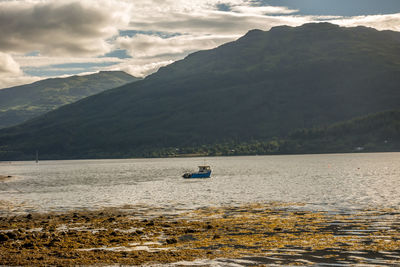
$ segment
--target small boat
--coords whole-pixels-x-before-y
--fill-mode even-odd
[[[198,172],[189,173],[191,172],[186,173],[181,177],[186,178],[210,178],[211,173],[211,169],[210,166],[199,166],[199,168]]]

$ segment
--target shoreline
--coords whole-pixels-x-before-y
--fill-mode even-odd
[[[306,265],[321,263],[334,264],[385,264],[392,264],[400,261],[400,210],[389,209],[372,211],[368,210],[349,215],[295,210],[279,204],[251,204],[239,206],[214,207],[202,208],[177,214],[160,214],[145,218],[141,212],[133,207],[107,208],[93,211],[75,211],[51,213],[35,213],[23,215],[0,217],[0,265],[74,265],[119,264],[137,265],[146,264],[176,264],[180,262],[232,262],[249,261],[251,265],[268,264]]]
[[[39,160],[39,164],[42,161],[79,161],[108,160],[136,160],[159,159],[168,159],[201,158],[221,158],[244,157],[273,156],[304,156],[327,155],[343,155],[384,154],[400,154],[400,150],[386,151],[349,151],[327,152],[293,153],[281,153],[259,154],[234,154],[236,155],[229,154],[213,155],[201,153],[189,154],[180,154],[168,156],[152,157],[136,157],[132,156],[120,157],[54,157],[50,158],[46,157]],[[25,158],[21,159],[6,159],[0,160],[0,164],[11,164],[14,162],[30,162],[35,163],[35,160],[30,158]]]

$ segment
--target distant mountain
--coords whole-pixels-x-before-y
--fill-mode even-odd
[[[253,30],[238,40],[211,50],[196,52],[181,60],[163,68],[143,80],[95,95],[58,109],[21,125],[0,131],[0,148],[3,159],[23,158],[37,150],[46,158],[87,158],[140,156],[169,147],[195,147],[230,142],[241,143],[256,140],[268,141],[285,137],[295,129],[316,127],[388,110],[400,110],[400,33],[389,31],[379,31],[366,27],[344,28],[327,23],[319,23],[293,27],[282,26],[273,28],[269,31]]]
[[[58,78],[42,80],[31,84],[13,87],[0,90],[0,128],[7,127],[18,124],[32,118],[57,108],[62,105],[69,104],[85,97],[135,81],[139,79],[121,71],[103,71],[98,73],[84,76],[74,76],[66,78]]]

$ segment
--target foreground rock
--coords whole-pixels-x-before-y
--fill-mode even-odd
[[[33,214],[0,218],[0,265],[72,265],[105,264],[127,264],[132,265],[160,263],[172,263],[202,259],[245,259],[256,264],[294,264],[298,265],[320,263],[339,264],[371,263],[371,259],[379,259],[380,264],[394,264],[400,260],[400,227],[398,223],[400,216],[399,211],[365,211],[350,215],[330,215],[320,212],[297,211],[273,205],[249,205],[240,207],[207,208],[174,216],[160,216],[148,218],[138,217],[133,209],[109,209],[97,211],[75,212],[52,214]]]

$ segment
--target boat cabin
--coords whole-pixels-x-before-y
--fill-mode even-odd
[[[199,167],[199,171],[197,172],[202,173],[207,173],[211,171],[211,170],[210,166],[197,166]]]

